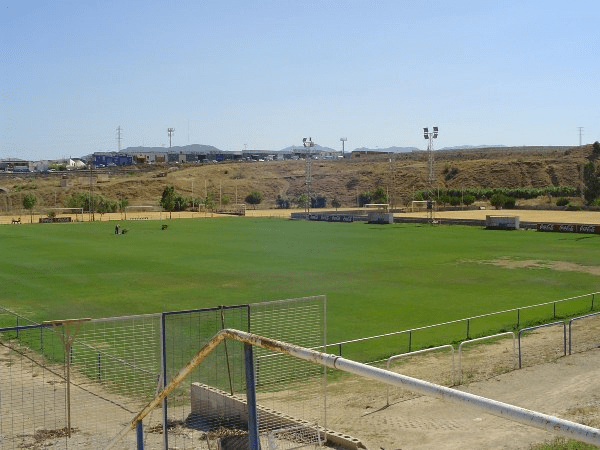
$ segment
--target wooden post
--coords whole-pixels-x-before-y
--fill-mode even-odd
[[[85,318],[83,319],[70,319],[66,320],[44,321],[43,324],[51,324],[54,328],[58,328],[58,326],[63,326],[64,332],[63,334],[59,333],[59,336],[63,344],[66,357],[66,391],[67,413],[67,434],[70,439],[71,435],[71,414],[70,391],[70,377],[71,355],[71,350],[73,342],[79,331],[82,322],[90,321],[92,318]],[[75,324],[75,330],[71,333],[71,325]]]

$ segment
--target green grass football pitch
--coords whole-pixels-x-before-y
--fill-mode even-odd
[[[121,222],[121,227],[129,229],[126,235],[114,236],[115,222],[59,224],[40,224],[0,227],[0,283],[2,287],[0,304],[36,321],[82,317],[105,317],[249,303],[324,294],[327,298],[327,341],[331,342],[379,334],[585,294],[599,290],[599,276],[580,269],[597,264],[600,247],[600,235],[545,233],[531,231],[490,231],[477,227],[416,225],[410,224],[378,225],[313,222],[254,218],[216,218],[210,219]],[[488,263],[502,258],[516,260],[557,261],[571,263],[566,271],[539,266],[529,268],[508,268]]]

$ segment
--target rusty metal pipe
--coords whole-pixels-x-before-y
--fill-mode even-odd
[[[192,359],[173,379],[132,421],[105,449],[111,449],[166,396],[224,339],[228,338],[288,355],[307,361],[413,391],[445,400],[462,404],[480,411],[544,430],[600,447],[600,430],[551,416],[453,389],[349,360],[338,356],[323,353],[241,331],[230,329],[224,329],[219,332],[206,344],[202,347]]]

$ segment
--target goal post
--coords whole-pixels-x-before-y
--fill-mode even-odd
[[[412,201],[411,202],[411,212],[415,212],[415,207],[418,211],[425,210],[432,210],[437,208],[437,205],[435,200],[414,200]]]
[[[227,214],[245,216],[246,214],[246,207],[245,203],[240,203],[242,204],[235,204],[225,205],[218,207],[217,206],[216,212],[220,214]]]
[[[74,219],[76,221],[83,220],[84,208],[74,207],[76,208],[56,207],[49,207],[45,209],[47,217],[56,217],[60,215],[75,216]]]
[[[162,220],[163,207],[156,205],[138,205],[136,206],[126,206],[124,210],[125,220],[144,220],[157,219]]]

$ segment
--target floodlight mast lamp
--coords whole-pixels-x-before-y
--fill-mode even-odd
[[[339,139],[342,143],[342,157],[343,157],[345,153],[344,150],[345,150],[344,145],[347,140],[347,137],[343,137]]]
[[[433,127],[433,131],[430,132],[428,128],[424,128],[424,138],[428,140],[428,149],[429,171],[429,184],[431,189],[433,188],[434,176],[434,168],[433,145],[433,139],[438,137],[438,126]]]

